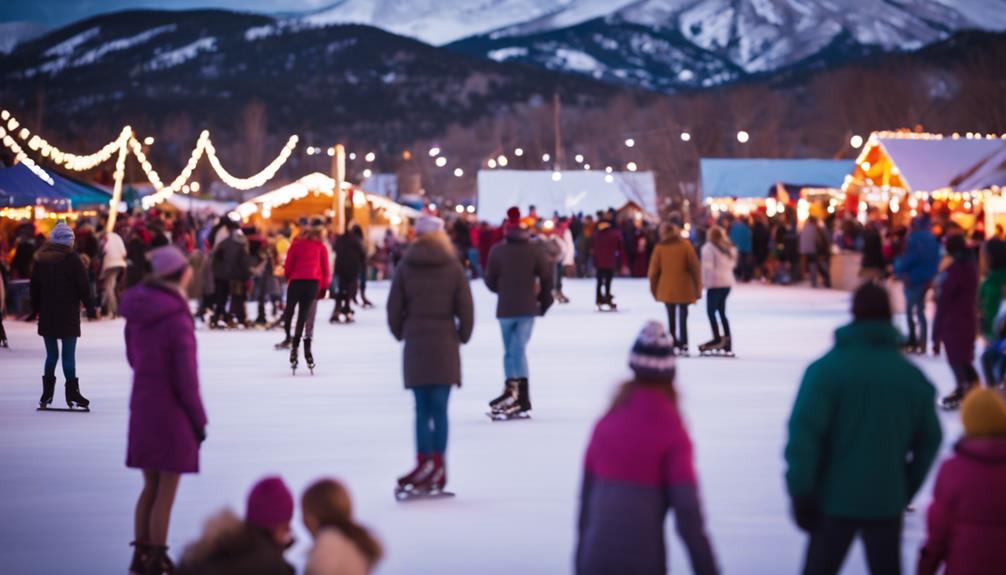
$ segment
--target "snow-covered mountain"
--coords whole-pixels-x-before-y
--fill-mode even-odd
[[[0,54],[10,53],[18,44],[38,37],[44,34],[49,29],[45,26],[34,22],[22,21],[10,21],[8,22],[0,22]]]
[[[656,89],[709,86],[731,81],[744,74],[769,72],[818,58],[842,59],[873,51],[903,51],[916,49],[946,38],[959,29],[1006,30],[1006,0],[342,0],[322,9],[296,17],[307,24],[362,23],[437,45],[449,45],[464,52],[498,60],[513,60],[550,69],[591,75],[596,78]]]

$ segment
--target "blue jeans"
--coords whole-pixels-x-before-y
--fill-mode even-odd
[[[481,266],[478,248],[472,247],[468,249],[467,257],[469,261],[470,267],[473,277],[477,278],[483,276],[483,271]]]
[[[451,385],[432,385],[412,388],[415,398],[416,449],[418,454],[422,455],[445,454],[448,436],[448,415],[447,408]]]
[[[529,378],[529,371],[526,353],[526,347],[531,337],[535,316],[522,316],[520,317],[499,318],[504,346],[504,366],[506,379]]]
[[[929,287],[928,283],[916,286],[904,286],[904,295],[906,302],[906,312],[908,327],[908,335],[910,343],[915,343],[924,349],[927,345],[928,327],[925,311],[925,297]],[[918,338],[916,338],[916,322],[918,322]]]
[[[58,342],[62,341],[62,350],[63,354],[62,363],[63,372],[66,379],[72,379],[76,378],[75,360],[76,337],[63,338],[60,340],[54,337],[43,337],[46,350],[46,355],[44,367],[44,375],[47,377],[55,377],[55,369],[60,357]]]

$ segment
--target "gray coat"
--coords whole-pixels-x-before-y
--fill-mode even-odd
[[[490,290],[498,295],[496,318],[539,316],[551,303],[551,297],[554,265],[550,262],[544,250],[539,242],[530,242],[526,230],[511,230],[507,235],[505,241],[494,246],[489,254],[485,278],[485,283]]]
[[[466,274],[449,243],[430,237],[424,237],[415,242],[406,252],[394,276],[387,304],[387,315],[390,331],[397,340],[405,342],[403,358],[405,387],[451,384],[461,385],[460,344],[469,341],[473,330],[474,316],[472,296]]]

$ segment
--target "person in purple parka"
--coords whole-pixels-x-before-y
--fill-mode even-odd
[[[946,271],[937,302],[937,307],[933,330],[934,341],[941,341],[956,382],[955,390],[941,400],[943,408],[956,409],[970,388],[981,383],[974,365],[975,354],[974,349],[975,338],[978,331],[978,301],[979,275],[977,262],[963,235],[955,234],[947,237],[945,247],[947,254],[953,261]]]
[[[125,333],[127,358],[134,372],[132,389],[126,465],[143,471],[144,485],[136,506],[134,552],[129,572],[153,575],[173,571],[173,565],[167,553],[167,534],[171,511],[181,474],[199,472],[199,447],[205,439],[207,419],[199,392],[194,324],[184,292],[192,274],[184,254],[174,246],[166,246],[149,252],[151,271],[147,280],[126,292],[120,306],[121,315],[126,319]]]

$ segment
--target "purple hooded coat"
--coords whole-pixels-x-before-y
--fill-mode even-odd
[[[199,470],[199,435],[208,423],[199,393],[194,325],[186,300],[171,286],[143,283],[127,291],[120,306],[120,312],[126,320],[125,334],[127,358],[134,372],[130,411],[127,458],[127,467],[174,473],[193,473]]]
[[[978,281],[978,269],[975,260],[968,254],[957,257],[951,266],[947,269],[937,304],[937,312],[934,324],[934,340],[943,342],[948,360],[951,365],[968,364],[974,362],[974,344],[978,328],[977,313]]]

